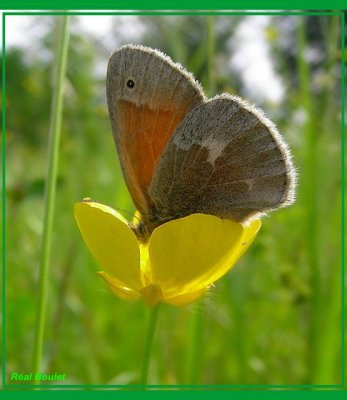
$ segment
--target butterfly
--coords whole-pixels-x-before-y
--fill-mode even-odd
[[[196,213],[208,214],[238,222],[244,222],[278,208],[292,204],[295,196],[295,171],[288,146],[274,125],[260,109],[251,105],[237,96],[222,94],[209,99],[192,74],[158,50],[143,46],[128,44],[113,53],[108,63],[106,83],[107,102],[111,124],[120,162],[128,189],[140,216],[140,222],[134,226],[134,231],[141,240],[146,241],[156,227],[168,221]]]

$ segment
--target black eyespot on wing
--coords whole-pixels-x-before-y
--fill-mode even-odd
[[[129,89],[133,89],[135,87],[135,83],[132,79],[128,79],[126,83],[126,84]]]

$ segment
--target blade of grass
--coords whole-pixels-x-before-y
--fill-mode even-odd
[[[188,355],[187,364],[187,375],[186,383],[190,384],[194,384],[198,383],[201,367],[201,349],[203,348],[204,322],[204,308],[205,304],[202,298],[199,305],[191,319],[191,324],[190,331]]]
[[[206,89],[206,91],[209,97],[213,95],[216,89],[215,86],[214,60],[215,50],[215,18],[212,14],[207,17],[207,56],[208,82],[207,80],[208,86]]]
[[[66,67],[69,36],[69,32],[68,27],[70,18],[66,15],[60,18],[59,22],[57,38],[58,48],[56,59],[57,60],[54,81],[54,89],[52,103],[50,129],[49,136],[48,163],[45,192],[45,203],[40,265],[39,280],[39,293],[33,357],[33,370],[34,374],[40,371],[43,348],[44,333],[46,317],[49,269],[52,238],[52,232],[54,212],[59,153],[59,145],[60,141],[63,101],[64,80]]]
[[[235,277],[237,278],[234,283],[231,278],[226,279],[226,283],[230,317],[233,324],[234,339],[231,343],[237,367],[236,378],[235,382],[239,384],[243,384],[247,383],[248,375],[246,341],[247,334],[246,317],[244,306],[248,293],[247,280],[244,279],[244,274],[240,273]]]
[[[339,354],[341,346],[340,338],[337,333],[339,329],[339,318],[341,311],[341,270],[337,267],[339,258],[337,257],[336,263],[330,264],[330,280],[325,281],[326,290],[329,294],[324,314],[324,329],[320,333],[320,341],[319,350],[316,357],[316,363],[315,374],[313,378],[313,383],[322,384],[334,384],[339,383],[338,374],[339,367],[338,362]],[[325,62],[325,74],[329,77],[334,77],[334,70],[336,62],[338,58],[339,43],[339,17],[324,17],[324,22],[326,22],[326,48],[327,56]],[[332,132],[338,133],[338,123],[334,109],[335,105],[334,96],[336,96],[336,92],[334,87],[328,86],[323,94],[324,98],[321,117],[324,134]],[[332,208],[341,211],[341,194],[339,191],[336,195],[336,205]],[[338,215],[336,221],[342,216]],[[333,225],[337,227],[338,223]]]
[[[345,54],[341,58],[341,180],[342,184],[341,193],[341,289],[339,290],[341,294],[341,327],[340,332],[341,354],[341,384],[346,387],[345,348],[346,350],[345,335],[345,324],[346,320],[345,315],[345,309],[346,305],[345,300],[345,251],[346,247],[345,222],[345,189],[346,185],[345,176],[346,167],[345,162],[345,120],[345,69],[346,63],[345,36],[341,33],[341,49],[345,50]],[[345,14],[343,12],[340,20],[341,26],[340,32],[345,32]]]
[[[6,345],[6,334],[7,330],[6,321],[6,314],[7,310],[6,305],[6,250],[5,252],[7,238],[6,225],[7,196],[6,195],[6,142],[7,138],[6,117],[6,108],[7,110],[6,101],[6,46],[5,33],[6,25],[4,12],[2,15],[2,47],[3,51],[2,62],[2,71],[1,75],[2,81],[2,105],[1,103],[2,108],[1,112],[2,118],[2,141],[1,139],[2,147],[2,156],[1,163],[2,171],[1,175],[2,179],[2,192],[1,197],[2,201],[1,210],[1,229],[2,237],[1,244],[2,278],[2,298],[1,296],[2,304],[2,316],[1,320],[3,333],[1,346],[2,354],[1,358],[2,364],[2,379],[3,385],[5,385],[6,379],[6,354],[7,350]]]
[[[313,383],[316,373],[317,363],[317,359],[320,349],[320,345],[319,341],[321,326],[321,281],[318,252],[318,227],[317,186],[317,151],[318,139],[314,124],[313,105],[313,101],[310,90],[310,69],[305,57],[307,46],[305,19],[304,17],[299,17],[297,26],[298,62],[298,67],[300,91],[300,99],[307,116],[307,121],[304,128],[306,154],[304,178],[305,196],[305,207],[307,214],[305,228],[305,236],[307,239],[307,251],[312,293],[311,296],[310,313],[310,323],[308,335],[308,367],[309,381]]]

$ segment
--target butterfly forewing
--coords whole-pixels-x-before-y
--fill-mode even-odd
[[[227,95],[222,95],[196,106],[183,120],[168,143],[157,166],[149,192],[151,198],[155,206],[155,212],[158,219],[166,220],[193,213],[205,213],[239,221],[243,221],[252,216],[258,215],[292,202],[294,189],[294,171],[288,149],[274,125],[266,118],[262,112],[236,97]]]
[[[174,63],[162,53],[156,50],[141,46],[126,45],[122,47],[112,55],[109,61],[107,75],[107,99],[112,128],[122,168],[129,191],[138,210],[143,214],[148,213],[149,204],[148,189],[152,180],[156,166],[166,144],[179,124],[187,113],[196,105],[204,100],[204,96],[198,83],[179,65]]]

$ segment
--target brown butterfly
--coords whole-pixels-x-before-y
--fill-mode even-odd
[[[165,222],[195,213],[206,213],[240,222],[257,217],[277,208],[286,206],[294,202],[295,188],[295,172],[288,147],[273,123],[261,111],[238,97],[227,94],[218,95],[210,99],[206,98],[201,87],[191,74],[160,51],[139,45],[124,45],[110,57],[107,73],[107,99],[112,128],[120,161],[128,188],[140,216],[140,222],[134,229],[140,239],[146,240],[155,227]]]

